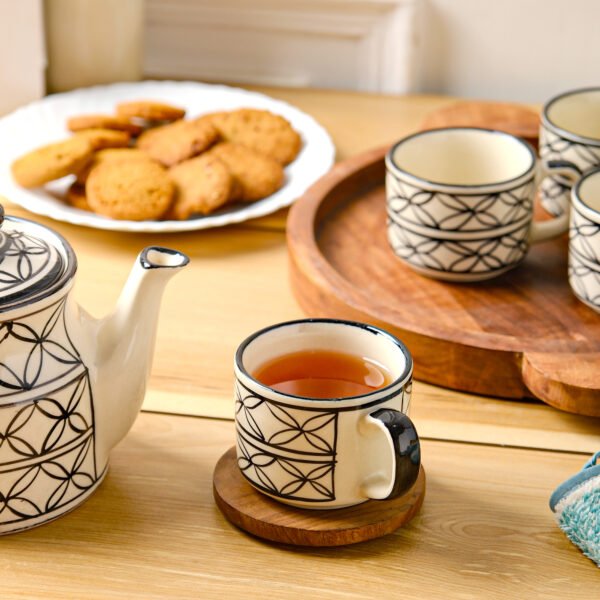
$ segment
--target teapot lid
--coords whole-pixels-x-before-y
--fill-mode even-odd
[[[77,266],[74,252],[64,238],[49,228],[28,220],[15,217],[5,216],[3,208],[0,204],[0,313],[32,304],[58,291],[74,274]]]

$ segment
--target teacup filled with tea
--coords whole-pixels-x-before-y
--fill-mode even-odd
[[[251,335],[239,346],[235,359],[235,375],[237,454],[238,465],[245,479],[258,490],[284,503],[307,508],[338,508],[358,504],[368,500],[393,498],[407,492],[416,481],[420,467],[420,447],[417,433],[407,414],[410,402],[412,379],[412,359],[408,350],[398,339],[381,329],[356,322],[325,319],[306,319],[274,325]]]

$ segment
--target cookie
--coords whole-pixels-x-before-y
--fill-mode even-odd
[[[251,109],[241,109],[226,113],[214,113],[209,116],[225,141],[240,144],[269,156],[281,164],[286,165],[293,161],[299,153],[301,146],[301,139],[299,135],[285,118],[265,110]]]
[[[159,165],[150,161],[139,160],[135,161],[110,161],[99,165],[91,171],[85,186],[89,205],[96,213],[115,219],[133,220],[137,221],[158,219],[168,210],[173,198],[174,186],[167,174],[166,170]]]
[[[130,134],[125,131],[97,128],[92,128],[75,133],[76,136],[86,138],[92,146],[93,150],[98,150],[110,148],[124,148],[128,147],[130,140]]]
[[[107,162],[114,161],[118,162],[136,160],[141,160],[150,162],[154,162],[146,153],[136,148],[106,148],[95,153],[92,160],[77,176],[77,182],[81,184],[85,184],[91,170],[100,164]]]
[[[251,202],[269,196],[280,188],[284,181],[284,171],[280,163],[266,156],[239,144],[225,143],[219,143],[206,154],[220,159],[225,165],[233,177],[238,191],[234,189],[232,194],[233,199],[245,202]]]
[[[90,114],[71,117],[67,121],[67,127],[70,131],[75,132],[90,129],[107,129],[125,131],[134,136],[141,134],[144,129],[142,126],[132,123],[128,118],[121,116],[106,115],[100,114]]]
[[[185,116],[186,110],[160,102],[144,100],[119,103],[116,107],[116,114],[122,116],[129,118],[139,118],[150,121],[175,121],[181,119]]]
[[[11,168],[14,179],[21,185],[29,188],[36,187],[71,174],[76,174],[85,168],[92,158],[93,154],[92,146],[88,140],[83,138],[74,137],[64,141],[51,144],[36,149],[24,155],[13,162]]]
[[[93,211],[89,205],[85,191],[85,186],[79,183],[75,182],[67,190],[65,198],[68,204],[72,206],[81,210],[88,211]]]
[[[95,153],[93,161],[93,164],[100,164],[105,162],[118,161],[141,160],[153,162],[151,158],[143,151],[137,148],[110,148],[101,150]]]
[[[187,121],[180,120],[168,125],[148,130],[140,136],[137,142],[137,146],[157,161],[164,165],[169,167],[201,153],[212,145],[219,137],[218,131],[209,119],[200,118],[195,120]]]
[[[165,218],[181,220],[187,219],[193,214],[207,215],[213,212],[225,204],[229,200],[232,187],[232,176],[223,162],[216,157],[205,154],[180,163],[169,170],[169,175],[175,184],[176,193],[174,202]]]

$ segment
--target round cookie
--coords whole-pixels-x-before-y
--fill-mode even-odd
[[[106,148],[95,153],[92,160],[77,176],[77,183],[85,184],[91,170],[100,164],[113,161],[117,162],[143,160],[141,161],[155,162],[144,152],[136,148]]]
[[[299,135],[285,118],[265,110],[251,109],[241,109],[226,113],[215,113],[207,116],[211,118],[225,141],[241,144],[277,160],[280,164],[287,165],[295,159],[301,149],[301,139]]]
[[[100,164],[106,162],[130,160],[141,160],[154,162],[149,155],[137,148],[108,148],[96,152],[94,156],[93,164]]]
[[[83,137],[89,141],[94,151],[110,148],[124,148],[128,147],[130,140],[130,133],[123,131],[99,128],[93,128],[80,131],[75,134],[78,137]]]
[[[165,170],[158,164],[148,161],[138,161],[110,161],[99,165],[91,171],[86,184],[86,193],[90,207],[97,213],[114,219],[133,220],[137,221],[159,219],[169,207],[173,199],[174,187]]]
[[[170,219],[185,220],[193,214],[207,215],[213,212],[225,204],[229,200],[232,187],[232,176],[223,162],[216,157],[205,154],[180,163],[169,170],[169,175],[175,184],[176,190],[175,200],[165,217]]]
[[[209,119],[202,118],[189,121],[180,120],[168,125],[148,130],[140,136],[137,142],[137,146],[157,161],[164,165],[169,167],[201,153],[208,148],[218,139],[219,135],[217,130]]]
[[[79,183],[75,182],[67,190],[65,198],[68,204],[72,206],[81,210],[88,211],[93,211],[89,205],[85,191],[85,186]]]
[[[128,118],[121,116],[106,115],[100,114],[89,114],[87,115],[81,115],[72,117],[67,120],[67,127],[71,132],[76,132],[88,129],[107,129],[125,131],[134,136],[141,134],[144,129],[142,126],[132,123]]]
[[[284,171],[280,163],[268,157],[239,144],[221,143],[213,147],[207,154],[218,158],[224,163],[234,179],[237,188],[232,195],[232,199],[250,202],[269,196],[280,188],[284,181]]]
[[[122,116],[129,118],[139,118],[150,121],[175,121],[181,119],[185,116],[186,110],[160,102],[147,100],[141,100],[119,103],[116,107],[116,114]]]
[[[71,174],[76,174],[85,168],[92,158],[93,152],[90,142],[85,138],[72,137],[72,138],[38,148],[24,155],[13,162],[11,166],[13,177],[20,185],[29,188],[36,187]]]

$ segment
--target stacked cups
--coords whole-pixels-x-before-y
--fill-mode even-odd
[[[426,276],[453,282],[471,282],[489,279],[502,274],[517,266],[525,257],[531,244],[550,239],[567,231],[571,217],[569,256],[569,282],[576,296],[593,309],[600,311],[600,87],[564,93],[550,100],[544,107],[540,131],[540,162],[527,142],[507,133],[482,128],[462,127],[443,128],[420,132],[402,139],[391,148],[386,157],[386,175],[388,238],[394,253],[414,270]],[[555,218],[540,222],[533,221],[533,204],[539,186],[543,206]],[[568,211],[569,194],[573,199]]]

